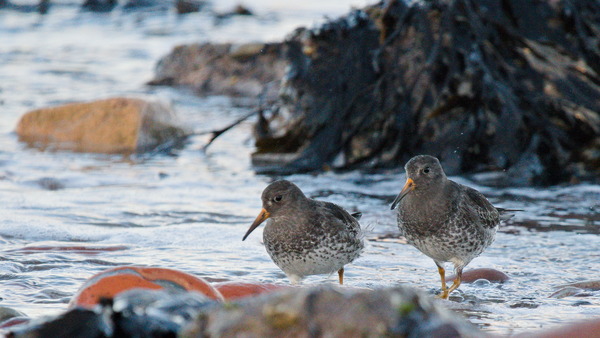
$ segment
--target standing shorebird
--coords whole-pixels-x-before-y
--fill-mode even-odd
[[[296,185],[286,180],[279,180],[266,187],[262,194],[262,202],[263,208],[244,236],[243,240],[264,221],[268,220],[263,232],[263,240],[267,251],[274,262],[288,277],[293,284],[297,283],[306,275],[329,274],[338,271],[339,283],[343,284],[344,266],[358,258],[364,247],[363,234],[356,218],[337,205],[332,203],[314,200],[306,197]]]
[[[441,278],[442,290],[438,297],[447,299],[450,293],[459,287],[464,267],[473,259],[481,254],[494,240],[503,209],[496,208],[478,191],[450,180],[446,176],[437,158],[425,155],[412,157],[405,165],[407,179],[403,188],[391,205],[391,209],[398,207],[397,214],[398,227],[409,243],[434,260]],[[451,287],[446,287],[444,262],[454,263],[456,277]]]

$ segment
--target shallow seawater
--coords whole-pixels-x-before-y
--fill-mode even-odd
[[[60,313],[83,282],[95,273],[114,266],[136,264],[179,269],[197,276],[251,282],[288,283],[284,276],[270,260],[261,243],[261,227],[242,243],[242,236],[260,209],[260,192],[274,178],[255,174],[250,164],[252,119],[243,123],[222,136],[204,152],[207,135],[195,136],[175,153],[133,157],[36,150],[19,143],[13,131],[20,116],[28,110],[72,101],[93,100],[112,96],[147,95],[171,102],[181,118],[199,132],[221,128],[251,111],[225,96],[200,98],[181,90],[148,87],[143,84],[152,78],[156,61],[179,43],[207,41],[257,41],[280,39],[298,25],[313,25],[326,15],[334,17],[345,13],[353,1],[331,1],[326,9],[317,2],[291,6],[267,0],[247,3],[259,15],[218,21],[210,10],[178,18],[172,11],[140,11],[125,13],[119,9],[106,15],[78,11],[77,2],[57,1],[47,16],[0,10],[0,202],[2,212],[0,230],[0,306],[13,307],[33,317]],[[600,315],[600,291],[591,291],[582,297],[549,298],[559,285],[600,278],[600,186],[586,183],[545,188],[493,188],[480,186],[462,177],[453,178],[480,190],[497,206],[524,210],[501,228],[493,245],[466,268],[488,267],[503,271],[511,277],[506,284],[481,282],[462,285],[450,302],[442,302],[488,332],[509,334],[549,327]],[[310,196],[337,203],[351,211],[362,211],[369,244],[363,256],[346,268],[346,285],[371,288],[407,284],[431,293],[438,292],[438,274],[433,262],[396,236],[395,214],[388,207],[404,182],[402,170],[374,173],[352,172],[289,176]],[[304,284],[336,283],[336,276],[311,276]],[[236,2],[219,2],[214,11],[230,9]]]

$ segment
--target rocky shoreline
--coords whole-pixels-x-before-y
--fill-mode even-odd
[[[0,308],[0,332],[9,337],[187,337],[223,337],[228,336],[263,337],[309,337],[316,336],[345,337],[418,337],[422,336],[465,337],[483,337],[489,335],[474,326],[460,315],[450,310],[443,300],[436,299],[412,287],[398,286],[376,289],[369,289],[326,285],[302,287],[285,285],[226,282],[212,282],[172,269],[130,266],[125,266],[106,270],[91,277],[71,300],[70,309],[60,315],[50,318],[29,319],[23,314],[8,308]],[[520,335],[526,337],[556,337],[568,335],[592,337],[600,327],[600,320],[591,321],[540,332]],[[465,274],[465,282],[488,280],[501,283],[509,277],[491,269],[474,269]],[[599,288],[599,280],[564,286],[563,291],[571,288],[595,290]],[[573,296],[556,293],[553,297]]]

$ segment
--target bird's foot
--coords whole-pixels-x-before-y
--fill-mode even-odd
[[[447,300],[449,296],[449,293],[447,289],[445,290],[443,290],[440,294],[436,295],[436,298],[443,299]]]

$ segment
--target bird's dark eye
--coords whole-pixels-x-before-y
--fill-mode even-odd
[[[282,199],[282,195],[278,195],[274,197],[273,200],[275,202],[280,202]]]
[[[428,174],[430,172],[430,168],[428,167],[426,167],[423,169],[423,173]]]

